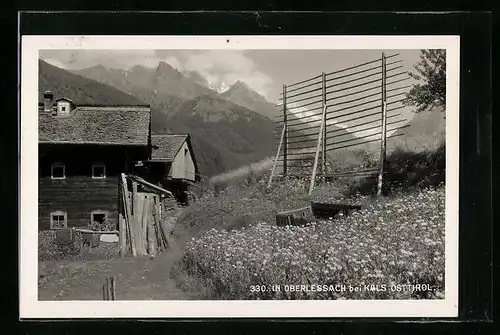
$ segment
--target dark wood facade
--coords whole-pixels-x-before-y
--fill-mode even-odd
[[[51,215],[56,212],[66,213],[67,227],[87,227],[92,221],[92,213],[101,213],[106,215],[106,221],[113,229],[117,229],[119,197],[119,184],[120,172],[133,173],[134,163],[138,160],[147,159],[149,153],[147,148],[139,146],[97,145],[81,144],[77,145],[61,144],[39,144],[39,230],[51,229]],[[65,175],[63,179],[53,178],[51,168],[54,163],[63,164]],[[93,178],[92,173],[93,165],[105,166],[105,178]]]

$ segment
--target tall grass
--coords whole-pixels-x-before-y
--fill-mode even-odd
[[[273,165],[273,158],[266,158],[258,162],[243,166],[237,169],[226,172],[211,178],[209,184],[214,190],[216,194],[230,186],[241,185],[251,185],[262,179],[271,169]]]

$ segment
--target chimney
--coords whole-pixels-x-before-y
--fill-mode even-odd
[[[50,91],[45,91],[44,96],[44,111],[47,112],[52,112],[53,110],[53,93]]]

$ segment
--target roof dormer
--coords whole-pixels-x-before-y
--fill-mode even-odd
[[[56,99],[56,115],[69,115],[70,111],[74,109],[75,105],[70,99],[63,97],[62,98]]]

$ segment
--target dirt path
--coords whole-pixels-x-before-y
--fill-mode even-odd
[[[152,259],[148,256],[100,261],[76,261],[54,262],[43,262],[40,273],[46,274],[39,285],[39,300],[102,300],[103,295],[102,287],[107,276],[116,276],[116,300],[178,300],[193,299],[190,295],[177,287],[171,275],[172,266],[182,257],[182,251],[172,239],[168,251]],[[177,212],[167,224],[174,224],[180,212]]]

